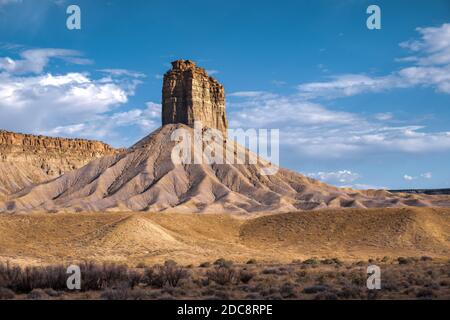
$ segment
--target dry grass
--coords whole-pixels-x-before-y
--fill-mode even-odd
[[[402,208],[398,209],[340,209],[246,217],[226,215],[176,214],[165,213],[157,214],[102,213],[9,215],[0,215],[0,261],[10,261],[20,265],[42,265],[91,259],[97,262],[115,262],[135,266],[139,264],[160,264],[171,258],[185,265],[213,261],[221,257],[241,263],[286,263],[297,259],[304,260],[315,255],[320,260],[334,258],[357,261],[388,256],[429,256],[436,259],[450,259],[450,209],[418,208]]]

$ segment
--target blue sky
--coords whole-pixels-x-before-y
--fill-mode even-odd
[[[360,188],[378,187],[395,188],[441,188],[450,187],[450,61],[450,2],[446,0],[420,1],[365,1],[361,0],[335,1],[212,1],[98,0],[94,1],[34,0],[0,0],[0,129],[60,136],[101,139],[115,146],[128,146],[160,126],[161,77],[169,68],[171,61],[181,58],[194,60],[225,85],[227,96],[227,110],[232,127],[279,128],[281,132],[281,165],[336,185]],[[68,4],[77,4],[81,7],[82,29],[69,31],[66,26]],[[368,30],[366,9],[372,3],[381,7],[382,30]]]

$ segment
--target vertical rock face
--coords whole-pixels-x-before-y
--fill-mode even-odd
[[[115,155],[123,150],[117,150],[104,143],[97,141],[78,139],[71,139],[57,138],[16,133],[0,130],[0,201],[4,194],[16,192],[32,184],[41,182],[58,177],[64,173],[81,167],[93,160],[108,155]]]
[[[224,87],[216,80],[208,75],[204,69],[196,66],[195,63],[189,60],[179,60],[172,63],[173,68],[165,74],[163,87],[162,112],[162,119],[163,125],[169,124],[180,123],[193,127],[195,121],[201,121],[203,126],[220,130],[226,136],[228,125],[226,117],[225,104],[225,96]]]

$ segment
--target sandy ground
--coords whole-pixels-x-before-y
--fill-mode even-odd
[[[33,265],[76,262],[82,260],[121,262],[133,266],[140,263],[151,264],[171,259],[183,264],[195,264],[223,257],[238,262],[244,262],[252,258],[262,262],[275,263],[285,263],[297,259],[336,257],[348,261],[373,258],[408,256],[418,257],[426,255],[438,259],[448,260],[450,256],[450,208],[392,208],[388,209],[342,209],[287,213],[246,217],[232,215],[156,213],[100,213],[0,215],[0,261],[8,261],[24,265]]]

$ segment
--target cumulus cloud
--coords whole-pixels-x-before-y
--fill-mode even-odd
[[[89,119],[96,115],[110,111],[116,106],[127,102],[130,92],[113,82],[101,83],[90,78],[87,74],[73,73],[62,75],[54,75],[50,74],[25,77],[18,77],[2,73],[0,79],[0,127],[31,132],[45,130],[54,125],[68,122],[72,122]]]
[[[346,97],[368,92],[379,92],[387,90],[420,86],[434,88],[439,92],[450,94],[450,24],[446,23],[439,27],[418,28],[417,30],[420,35],[420,39],[416,40],[412,40],[400,43],[402,48],[412,51],[415,55],[404,57],[397,60],[414,64],[384,76],[371,76],[363,74],[351,74],[337,75],[328,77],[328,81],[299,84],[298,89],[302,97],[311,99],[319,97],[327,98]]]
[[[404,180],[407,181],[411,181],[416,179],[418,178],[405,174],[403,177]]]
[[[20,55],[21,59],[14,60],[8,57],[0,57],[0,128],[15,131],[68,136],[93,132],[91,123],[113,117],[111,123],[121,116],[116,108],[127,103],[144,75],[140,73],[121,69],[107,69],[102,71],[106,76],[97,79],[87,72],[76,72],[61,74],[56,74],[44,71],[48,66],[51,59],[64,59],[72,63],[85,63],[81,61],[74,61],[73,57],[83,59],[81,52],[62,49],[35,49],[23,51]],[[109,126],[99,131],[93,137],[106,136]]]

